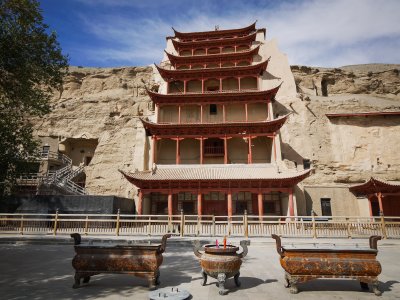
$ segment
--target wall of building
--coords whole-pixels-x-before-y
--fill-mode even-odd
[[[78,139],[69,138],[60,142],[59,148],[60,152],[72,159],[72,165],[77,166],[82,165],[80,164],[86,165],[90,164],[88,162],[94,157],[96,149],[98,143],[97,139],[84,139],[80,138]]]
[[[363,199],[358,199],[349,191],[348,186],[311,186],[307,185],[305,188],[305,195],[307,206],[307,214],[311,214],[311,209],[313,209],[317,216],[322,216],[321,202],[320,198],[327,198],[331,200],[331,205],[332,215],[347,216],[369,216],[368,203]]]
[[[271,163],[272,145],[272,139],[267,137],[258,137],[252,139],[252,157],[253,163]]]
[[[200,160],[200,141],[195,139],[184,139],[180,141],[180,156],[181,164],[199,164]]]
[[[396,166],[400,166],[400,156],[398,152],[398,144],[399,140],[394,137],[400,136],[400,116],[376,116],[373,117],[331,118],[328,123],[332,146],[331,151],[333,162],[349,170],[356,170],[382,172],[392,169]],[[389,136],[395,138],[388,139]]]
[[[228,140],[228,158],[229,162],[233,164],[236,163],[242,163],[246,164],[248,161],[248,143],[242,138],[235,137]]]

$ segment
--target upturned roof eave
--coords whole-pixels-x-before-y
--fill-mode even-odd
[[[163,94],[151,91],[146,88],[146,91],[154,103],[159,103],[168,102],[167,100],[173,99],[184,102],[191,99],[196,98],[203,98],[208,99],[212,98],[212,100],[217,99],[215,100],[222,99],[238,99],[238,98],[251,96],[252,97],[258,97],[256,96],[266,97],[270,95],[275,96],[277,93],[283,82],[282,81],[279,85],[272,89],[268,90],[253,90],[226,92],[204,93],[191,93]],[[275,97],[271,97],[271,101],[275,101]]]
[[[236,34],[244,33],[246,32],[255,30],[256,22],[258,21],[255,21],[255,22],[248,26],[240,28],[233,29],[219,30],[210,31],[196,32],[183,32],[177,31],[173,26],[172,29],[174,32],[175,37],[182,38],[197,38],[207,36],[222,36],[227,34],[231,34],[238,33]]]

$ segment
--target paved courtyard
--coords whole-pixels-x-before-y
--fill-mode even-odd
[[[187,289],[192,295],[194,299],[250,299],[254,300],[259,299],[377,299],[373,292],[362,292],[358,282],[354,280],[317,280],[299,285],[300,293],[292,296],[283,285],[283,270],[280,265],[274,244],[270,241],[266,242],[253,242],[241,268],[241,288],[236,288],[232,279],[228,280],[226,286],[231,292],[226,296],[219,296],[215,278],[209,278],[208,283],[204,287],[200,285],[201,279],[199,264],[188,243],[180,243],[175,241],[180,239],[169,240],[161,269],[161,287],[176,287]],[[1,288],[0,299],[119,299],[123,298],[142,299],[148,299],[147,280],[127,275],[98,275],[93,277],[88,285],[78,289],[72,289],[74,271],[71,265],[71,261],[74,255],[73,246],[56,244],[47,245],[41,244],[10,244],[2,243],[0,247],[0,284]],[[400,243],[387,241],[380,245],[378,258],[382,265],[383,271],[379,278],[383,299],[400,299]],[[360,242],[367,245],[367,239]],[[341,240],[348,243],[353,241]]]

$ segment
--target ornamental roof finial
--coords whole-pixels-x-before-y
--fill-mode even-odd
[[[218,31],[219,29],[219,25],[215,25],[215,31]]]

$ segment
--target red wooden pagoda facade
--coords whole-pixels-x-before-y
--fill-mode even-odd
[[[138,188],[137,214],[163,214],[174,215],[183,210],[185,214],[212,215],[228,215],[243,214],[246,209],[249,214],[268,215],[288,215],[292,216],[296,214],[295,186],[309,175],[310,170],[299,171],[282,168],[278,135],[288,116],[273,116],[273,103],[281,85],[267,90],[262,89],[263,74],[268,66],[269,58],[260,52],[265,36],[265,29],[256,29],[255,23],[247,27],[238,29],[185,33],[174,30],[175,36],[167,38],[168,42],[164,62],[156,67],[163,80],[160,92],[147,91],[155,106],[155,115],[153,119],[142,119],[146,134],[151,139],[150,148],[152,170],[131,172],[122,172],[126,179]]]

